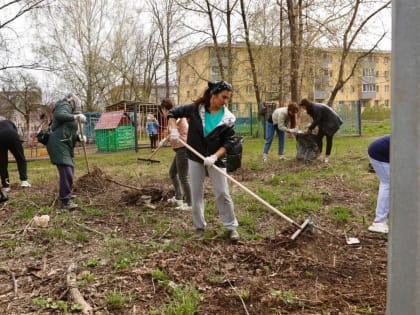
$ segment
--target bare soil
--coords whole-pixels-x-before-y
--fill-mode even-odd
[[[79,178],[75,184],[76,199],[83,208],[70,212],[56,208],[50,213],[51,219],[48,229],[33,227],[19,217],[25,207],[34,206],[38,211],[57,202],[57,183],[33,187],[28,192],[13,186],[9,201],[0,205],[1,221],[0,314],[63,314],[62,310],[36,305],[32,300],[40,296],[54,301],[63,300],[71,303],[67,277],[70,264],[75,263],[78,289],[95,314],[148,314],[153,310],[159,310],[171,297],[170,286],[162,285],[152,277],[152,271],[160,269],[177,285],[191,284],[198,289],[202,297],[197,314],[385,314],[387,237],[366,232],[366,224],[361,223],[346,225],[347,235],[359,237],[359,245],[346,245],[343,228],[326,215],[328,207],[334,200],[360,211],[366,210],[366,195],[347,186],[339,177],[317,183],[317,189],[328,191],[323,200],[323,210],[313,218],[317,228],[313,233],[305,230],[294,242],[289,239],[295,228],[277,216],[268,214],[257,224],[259,232],[263,237],[250,240],[246,239],[233,243],[221,231],[220,222],[217,217],[207,225],[212,236],[201,240],[193,240],[188,237],[192,234],[191,215],[187,212],[177,211],[165,201],[172,193],[169,179],[145,179],[143,183],[131,184],[113,179],[97,168],[91,173]],[[125,268],[117,267],[115,257],[128,251],[126,245],[103,247],[109,238],[122,239],[134,246],[131,250],[134,254]],[[241,182],[264,180],[277,170],[270,168],[257,174],[249,169],[240,169],[232,175]],[[112,308],[104,297],[113,292],[119,292],[127,299],[121,308]],[[93,268],[86,265],[87,260],[97,258],[102,264]],[[94,274],[94,281],[82,284],[85,274]],[[27,200],[26,204],[12,202],[18,198]],[[207,187],[206,195],[211,199],[211,188]],[[298,171],[298,164],[289,164]],[[233,187],[235,195],[240,189]],[[269,229],[276,231],[264,234]]]

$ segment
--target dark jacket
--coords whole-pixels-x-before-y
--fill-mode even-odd
[[[0,145],[4,145],[7,147],[15,143],[20,143],[23,141],[22,140],[18,133],[16,126],[12,121],[8,120],[3,120],[1,121],[0,122]]]
[[[57,102],[54,110],[52,123],[51,126],[52,133],[50,135],[47,145],[48,154],[49,154],[51,162],[56,165],[61,165],[74,166],[74,147],[77,140],[78,142],[78,123],[74,119],[74,110],[67,100],[62,100]]]
[[[314,120],[308,128],[311,130],[318,126],[319,129],[329,136],[331,136],[335,134],[343,123],[343,121],[333,109],[326,105],[318,103],[313,103],[311,107],[308,107],[307,112],[312,118]]]
[[[374,140],[368,147],[368,155],[373,159],[382,162],[386,163],[390,163],[390,147],[391,135],[387,135]]]
[[[187,139],[187,143],[205,157],[209,156],[215,153],[220,147],[224,147],[228,153],[233,147],[235,142],[234,139],[234,130],[235,116],[225,107],[224,112],[224,116],[219,124],[211,133],[204,137],[203,121],[204,122],[205,109],[204,104],[190,104],[171,109],[166,118],[175,118],[175,119],[183,117],[189,118],[189,126]],[[202,159],[198,157],[192,152],[188,151],[188,158],[197,162],[203,163]],[[226,157],[217,160],[215,164],[219,167],[226,168]]]

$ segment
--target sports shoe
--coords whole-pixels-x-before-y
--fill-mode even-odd
[[[2,191],[7,193],[11,191],[11,188],[9,187],[4,187],[1,189]]]
[[[324,163],[329,163],[329,161],[328,157],[325,157],[324,159]]]
[[[21,182],[21,187],[31,187],[31,184],[26,180],[22,181]]]
[[[193,239],[197,240],[202,238],[204,233],[204,230],[202,229],[196,229],[194,232],[193,236],[190,238]]]
[[[61,207],[61,209],[65,209],[72,210],[79,208],[79,205],[75,203],[72,201],[68,201],[66,202],[62,202]]]
[[[176,210],[185,211],[190,211],[192,210],[191,206],[187,205],[189,204],[183,203],[182,205],[175,208]]]
[[[174,197],[171,198],[167,200],[167,202],[178,207],[182,206],[183,204],[183,200],[176,199],[175,195]]]
[[[238,232],[235,230],[231,230],[229,236],[230,240],[234,241],[238,241],[240,237]]]
[[[374,232],[387,234],[389,229],[388,226],[389,225],[385,222],[373,222],[368,228],[369,231]]]
[[[279,159],[282,160],[287,160],[287,159],[284,154],[279,154]]]

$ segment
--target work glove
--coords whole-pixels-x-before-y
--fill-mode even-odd
[[[158,145],[158,147],[161,147],[166,143],[167,139],[166,138],[162,140],[161,140]]]
[[[86,120],[86,116],[84,114],[80,113],[79,114],[75,114],[73,117],[75,118],[73,119],[81,122],[85,122]]]
[[[177,128],[169,128],[169,134],[170,140],[174,141],[178,141],[180,137],[180,136],[179,132]]]
[[[204,165],[207,166],[212,166],[217,160],[218,159],[216,155],[212,154],[214,155],[209,156],[204,159]]]
[[[83,136],[79,134],[78,137],[80,142],[85,143],[87,142],[87,138],[84,134]]]

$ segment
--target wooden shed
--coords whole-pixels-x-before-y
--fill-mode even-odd
[[[133,149],[135,146],[135,128],[129,116],[125,111],[121,110],[122,111],[107,112],[103,113],[95,126],[95,132],[97,151],[115,151],[127,149]]]

